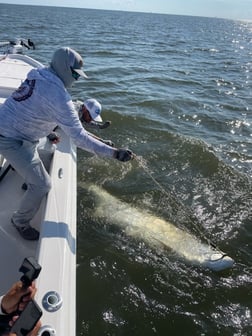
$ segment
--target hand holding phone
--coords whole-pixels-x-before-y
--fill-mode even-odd
[[[42,315],[42,311],[36,302],[36,301],[32,300],[30,301],[29,301],[27,305],[13,325],[10,332],[14,333],[18,336],[24,336],[26,335],[33,330]]]

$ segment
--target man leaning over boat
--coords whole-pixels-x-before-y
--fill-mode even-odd
[[[62,47],[55,51],[49,66],[31,70],[28,74],[26,79],[21,85],[0,107],[0,152],[17,172],[24,178],[27,189],[21,200],[19,208],[12,216],[12,223],[22,237],[28,240],[39,240],[39,232],[34,228],[30,226],[30,222],[36,213],[43,198],[51,188],[51,179],[38,155],[37,146],[40,138],[47,136],[58,125],[73,140],[77,147],[104,157],[110,157],[125,162],[134,158],[133,152],[128,149],[119,149],[104,143],[102,139],[96,138],[86,131],[81,122],[78,114],[70,95],[67,90],[77,80],[81,77],[88,78],[82,69],[83,65],[83,59],[76,51],[67,47]]]

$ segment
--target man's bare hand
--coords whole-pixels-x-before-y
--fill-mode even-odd
[[[14,312],[18,310],[23,310],[31,299],[34,298],[36,291],[35,285],[34,281],[28,288],[23,288],[23,282],[19,281],[13,285],[3,298],[2,301],[2,309],[5,313],[9,314]]]

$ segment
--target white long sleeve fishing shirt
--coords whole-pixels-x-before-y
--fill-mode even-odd
[[[108,146],[89,135],[83,127],[79,119],[78,114],[74,107],[71,97],[65,88],[63,82],[52,72],[48,68],[32,69],[28,74],[27,78],[15,92],[6,100],[4,104],[0,106],[0,135],[20,140],[36,141],[43,137],[48,135],[58,124],[74,142],[77,146],[87,151],[103,156],[113,157],[114,151],[112,147]]]

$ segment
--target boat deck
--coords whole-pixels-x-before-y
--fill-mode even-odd
[[[0,266],[2,271],[0,295],[10,288],[10,285],[20,278],[19,268],[21,265],[24,258],[28,256],[35,256],[36,254],[38,243],[36,242],[28,242],[22,239],[17,231],[11,223],[11,218],[13,213],[17,208],[24,191],[22,188],[23,180],[13,169],[10,169],[3,179],[0,182],[0,193],[1,197],[0,208],[0,241],[1,251]],[[0,105],[4,102],[7,97],[18,87],[32,68],[42,65],[26,55],[0,55]],[[0,154],[0,177],[8,166],[8,162],[4,161],[4,159]],[[39,229],[39,223],[41,223],[41,219],[38,211],[38,215],[34,219],[33,225]],[[4,272],[6,269],[6,275]]]
[[[43,201],[40,208],[30,224],[40,232],[40,241],[28,241],[23,239],[11,223],[12,214],[17,208],[24,192],[22,188],[24,180],[11,168],[0,182],[0,192],[2,196],[0,204],[0,241],[1,251],[0,266],[2,271],[0,296],[4,293],[23,275],[18,271],[25,257],[34,256],[42,267],[41,273],[36,281],[38,290],[36,300],[43,310],[42,323],[50,326],[61,335],[70,335],[75,329],[75,322],[76,260],[76,152],[75,147],[63,131],[59,130],[61,142],[51,150],[52,146],[46,139],[42,139],[39,152],[45,166],[50,173],[52,181],[52,188]],[[52,301],[58,295],[58,304],[47,305],[48,310],[44,308],[45,298],[48,293],[52,295]],[[0,176],[9,165],[6,161],[0,171]],[[66,315],[70,319],[65,319]]]
[[[1,94],[0,100],[0,104],[3,103],[6,98],[13,92],[14,88],[18,88],[26,76],[29,71],[35,67],[42,66],[40,63],[25,55],[18,55],[0,55],[0,90]]]
[[[19,202],[24,192],[22,189],[23,179],[11,168],[0,183],[0,192],[1,196],[0,209],[0,242],[1,250],[0,267],[2,271],[1,282],[1,292],[4,292],[9,289],[11,284],[17,281],[22,275],[19,271],[19,267],[20,267],[24,258],[28,256],[36,256],[37,242],[28,242],[21,238],[19,234],[11,223],[11,218],[13,213],[18,207]],[[39,229],[39,220],[37,215],[37,220],[34,220],[33,225]],[[7,164],[1,169],[0,174],[6,169]],[[4,270],[9,273],[7,277]]]

